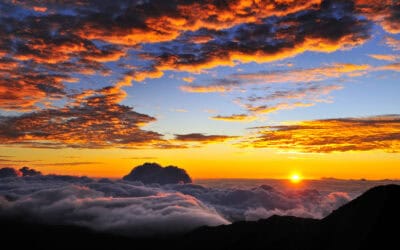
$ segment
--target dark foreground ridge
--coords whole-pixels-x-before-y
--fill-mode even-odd
[[[314,250],[349,249],[353,250],[364,249],[399,249],[400,205],[400,185],[387,185],[373,188],[354,200],[338,209],[322,220],[308,219],[285,216],[273,216],[268,219],[251,222],[239,222],[224,226],[212,227],[203,227],[185,235],[161,238],[136,239],[119,236],[107,233],[99,233],[85,228],[74,226],[44,225],[37,222],[27,222],[23,219],[15,219],[5,218],[1,219],[0,230],[2,244],[10,249],[108,249],[116,250],[123,249],[250,249]]]

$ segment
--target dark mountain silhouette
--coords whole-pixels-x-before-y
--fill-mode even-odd
[[[22,173],[22,176],[33,176],[42,175],[42,173],[41,172],[36,170],[32,168],[30,168],[26,166],[23,167],[18,170]]]
[[[322,220],[298,218],[287,216],[273,216],[267,219],[254,222],[239,222],[229,225],[214,227],[202,227],[185,235],[169,236],[164,238],[138,239],[124,237],[102,232],[97,232],[77,226],[66,226],[44,225],[37,222],[28,222],[21,218],[5,218],[1,219],[0,229],[2,244],[8,244],[10,249],[116,249],[246,249],[283,249],[287,250],[296,249],[320,250],[347,249],[357,250],[370,249],[399,249],[398,237],[400,217],[400,186],[394,185],[386,185],[373,188],[354,200],[338,209]]]
[[[0,178],[15,177],[17,177],[19,175],[18,171],[13,168],[10,168],[6,167],[4,168],[0,168]]]
[[[136,167],[127,175],[123,177],[123,180],[130,181],[140,181],[145,184],[151,184],[153,183],[164,184],[191,183],[192,181],[190,177],[185,170],[174,166],[168,166],[163,168],[163,167],[156,163],[144,163],[144,164]]]

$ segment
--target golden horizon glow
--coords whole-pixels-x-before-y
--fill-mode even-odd
[[[303,179],[301,175],[297,173],[293,173],[292,175],[291,173],[290,180],[291,182],[295,184],[296,184],[302,181],[302,179]]]

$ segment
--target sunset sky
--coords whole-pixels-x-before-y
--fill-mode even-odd
[[[1,0],[0,8],[0,167],[30,166],[45,173],[84,175],[96,177],[120,177],[144,162],[157,162],[163,165],[175,165],[187,170],[194,179],[207,178],[287,178],[295,173],[311,179],[324,177],[382,179],[400,179],[400,1],[392,0],[235,0],[179,1],[152,0],[112,1],[37,1]]]

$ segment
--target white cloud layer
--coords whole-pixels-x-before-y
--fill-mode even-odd
[[[325,216],[351,199],[347,194],[338,192],[324,195],[315,190],[305,190],[290,192],[281,192],[265,185],[254,188],[213,188],[192,184],[157,185],[144,185],[139,182],[113,181],[107,179],[95,180],[85,177],[58,176],[51,175],[45,176],[10,177],[0,179],[0,216],[23,216],[30,219],[53,224],[68,224],[79,225],[102,231],[110,231],[132,236],[147,236],[163,234],[185,232],[204,225],[217,225],[226,224],[238,220],[255,220],[268,217],[274,214],[318,218]]]

